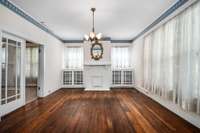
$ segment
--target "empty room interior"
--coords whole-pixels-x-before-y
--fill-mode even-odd
[[[200,0],[0,0],[0,114],[0,133],[113,133],[200,133]]]

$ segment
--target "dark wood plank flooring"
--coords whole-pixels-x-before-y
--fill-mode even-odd
[[[16,133],[14,132],[23,133],[39,132],[44,133],[58,133],[62,132],[71,133],[140,133],[175,133],[173,132],[182,133],[200,133],[200,130],[190,124],[166,109],[160,105],[144,95],[136,91],[137,90],[123,89],[113,90],[109,92],[85,92],[81,90],[72,90],[62,89],[43,99],[39,99],[25,106],[6,116],[2,118],[2,122],[0,124],[0,133]]]

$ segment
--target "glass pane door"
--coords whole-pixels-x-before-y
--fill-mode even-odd
[[[17,83],[16,88],[17,86],[16,94],[17,92],[17,97],[15,98],[19,99],[20,97],[21,90],[20,92],[21,86],[21,67],[22,69],[21,62],[21,42],[17,42],[17,49],[16,53],[17,63],[17,74],[16,72],[17,76],[16,74],[17,78]]]
[[[13,37],[8,37],[4,36],[1,41],[2,41],[1,50],[1,94],[1,104],[3,112],[7,113],[10,112],[18,107],[18,106],[23,104],[22,95],[22,85],[21,81],[22,77],[22,60],[21,62],[22,56],[22,51],[21,53],[22,46],[22,42],[19,41]]]
[[[8,53],[7,68],[7,102],[10,102],[15,100],[16,98],[16,42],[11,40],[8,40]]]
[[[7,41],[4,37],[2,40],[1,56],[1,104],[5,104],[6,102],[6,52],[7,54],[6,49],[7,44],[6,46]]]

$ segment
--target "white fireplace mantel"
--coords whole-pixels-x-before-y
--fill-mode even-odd
[[[112,46],[110,41],[101,41],[103,48],[104,49],[102,58],[101,59],[97,61],[91,58],[91,53],[90,55],[91,49],[91,45],[87,44],[84,45],[84,71],[83,73],[84,87],[86,91],[109,91],[112,84],[112,80],[111,61],[111,48]]]
[[[111,64],[107,63],[89,63],[84,65],[84,86],[86,91],[109,91],[111,86]]]
[[[90,66],[88,67],[92,66],[90,67],[95,66],[111,66],[111,63],[105,62],[99,62],[101,63],[97,62],[90,62],[92,63],[88,63],[84,64],[85,67]]]

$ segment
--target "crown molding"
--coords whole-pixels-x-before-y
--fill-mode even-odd
[[[63,43],[84,43],[84,40],[83,39],[77,40],[78,39],[74,40],[63,40]]]
[[[132,40],[111,40],[111,43],[132,43]]]
[[[179,8],[189,1],[190,0],[180,0],[178,1],[171,7],[159,17],[151,24],[145,28],[145,29],[132,39],[132,43],[134,41],[146,33],[162,21],[173,13]]]
[[[110,41],[112,43],[132,43],[132,40],[122,40],[124,39],[120,40],[116,39],[117,40],[113,39],[109,38],[111,37],[105,37],[101,39],[103,40],[101,41]],[[84,43],[84,39],[78,39],[80,40],[76,39],[78,40],[63,40],[63,43]]]

